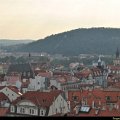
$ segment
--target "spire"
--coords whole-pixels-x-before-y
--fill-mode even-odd
[[[102,64],[101,57],[99,54],[98,65],[100,68],[101,66],[101,62]]]
[[[101,56],[99,55],[98,63],[101,63]]]
[[[116,54],[116,58],[119,58],[119,49],[117,47]]]
[[[31,55],[29,52],[29,57],[30,59]]]
[[[29,56],[28,61],[30,65],[31,62],[31,54],[29,52],[29,54],[28,58]]]

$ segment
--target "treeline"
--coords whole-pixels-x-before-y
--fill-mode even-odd
[[[16,51],[31,52],[46,52],[52,54],[62,54],[68,56],[73,56],[81,54],[115,54],[116,48],[120,46],[120,29],[114,28],[90,28],[88,29],[84,28],[80,28],[82,29],[78,29],[62,33],[49,36],[43,39],[41,39],[39,40],[20,47],[17,49],[16,47]]]

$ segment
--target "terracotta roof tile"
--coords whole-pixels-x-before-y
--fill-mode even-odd
[[[63,92],[62,91],[56,90],[49,92],[44,92],[34,91],[30,91],[24,94],[20,97],[18,97],[15,101],[14,100],[12,104],[15,104],[21,101],[22,100],[28,100],[32,102],[38,106],[47,107],[49,107],[59,94]]]
[[[5,100],[9,100],[9,99],[4,93],[0,92],[0,101]]]
[[[7,112],[8,112],[8,108],[0,108],[0,116],[6,116]]]

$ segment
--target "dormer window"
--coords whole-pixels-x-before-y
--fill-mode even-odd
[[[110,95],[109,97],[108,95],[106,98],[107,101],[110,101],[111,99]]]
[[[45,101],[43,98],[43,103]]]
[[[78,99],[78,96],[74,96],[71,98],[75,101],[79,100]]]
[[[42,117],[44,114],[42,109],[41,112]]]
[[[20,113],[25,113],[25,108],[21,108],[20,111]]]
[[[30,109],[30,114],[34,114],[34,109]]]
[[[14,106],[11,106],[10,109],[11,112],[15,112],[15,110]]]

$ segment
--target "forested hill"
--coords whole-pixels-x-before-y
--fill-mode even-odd
[[[116,28],[88,28],[90,29],[84,28],[80,28],[82,29],[77,29],[61,33],[49,36],[43,39],[30,43],[19,48],[17,51],[34,52],[46,52],[52,54],[56,54],[71,55],[75,55],[92,53],[105,54],[114,54],[116,50],[117,47],[120,48],[120,29]]]

